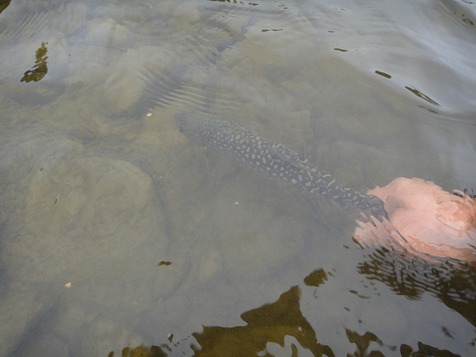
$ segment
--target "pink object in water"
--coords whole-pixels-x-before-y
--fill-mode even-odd
[[[383,201],[388,215],[388,221],[360,222],[355,232],[355,237],[358,242],[365,244],[377,244],[381,241],[391,238],[412,253],[431,261],[431,257],[442,258],[450,258],[476,265],[476,200],[463,192],[457,191],[453,194],[445,191],[435,183],[417,178],[402,178],[395,179],[384,187],[377,187],[367,192],[378,197]]]

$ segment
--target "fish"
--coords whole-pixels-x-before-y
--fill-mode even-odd
[[[384,218],[388,218],[383,202],[380,198],[343,186],[329,173],[308,164],[307,160],[302,160],[297,153],[285,145],[274,142],[230,121],[206,118],[199,118],[191,112],[180,112],[174,115],[174,122],[179,131],[194,142],[215,151],[227,153],[230,157],[244,166],[261,173],[268,177],[289,183],[316,196],[323,196],[336,202],[343,207],[352,206],[369,213],[380,221]]]

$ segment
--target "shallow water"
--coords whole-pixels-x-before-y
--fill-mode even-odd
[[[437,267],[382,251],[363,249],[351,240],[359,213],[303,194],[239,166],[228,158],[189,141],[172,124],[175,112],[187,110],[203,116],[229,120],[294,149],[348,186],[363,190],[385,184],[397,176],[420,177],[450,189],[476,187],[476,63],[476,6],[468,1],[334,1],[256,2],[180,1],[142,2],[120,1],[14,1],[0,13],[0,152],[0,284],[0,355],[120,355],[122,347],[157,346],[168,355],[325,355],[364,355],[376,350],[386,356],[416,353],[473,356],[476,349],[476,271],[449,264]]]

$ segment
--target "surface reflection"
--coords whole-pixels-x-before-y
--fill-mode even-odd
[[[192,334],[197,341],[199,346],[192,346],[196,356],[215,356],[231,355],[235,356],[268,355],[267,344],[274,343],[284,347],[286,336],[292,336],[299,346],[312,352],[314,356],[332,356],[333,354],[329,347],[321,344],[317,340],[315,331],[303,315],[300,309],[299,303],[300,291],[299,287],[295,286],[281,295],[275,303],[265,305],[259,308],[245,312],[241,316],[242,320],[246,322],[246,326],[239,326],[228,328],[217,326],[205,326],[202,332]],[[295,344],[293,350],[297,349]]]
[[[439,104],[434,100],[419,90],[415,88],[413,88],[409,86],[405,86],[405,90],[406,89],[418,97],[435,106],[439,106]]]
[[[222,353],[227,340],[242,351],[267,351],[268,355],[334,354],[339,356],[378,353],[390,355],[400,347],[408,354],[421,350],[418,342],[466,355],[474,355],[474,346],[466,343],[476,336],[469,322],[474,291],[468,284],[475,274],[460,268],[432,287],[432,279],[403,259],[398,266],[382,262],[361,273],[355,268],[364,258],[357,246],[347,246],[355,225],[351,214],[320,200],[312,201],[239,167],[228,160],[191,144],[175,127],[171,118],[179,111],[190,111],[204,117],[228,120],[290,147],[350,186],[363,191],[402,175],[435,180],[446,186],[469,187],[475,175],[475,115],[474,27],[466,24],[476,18],[461,1],[429,2],[349,2],[291,1],[281,2],[141,1],[0,1],[0,35],[0,151],[0,355],[101,356],[110,351],[125,355],[182,355]],[[400,294],[386,286],[399,285],[401,268],[408,276]],[[415,337],[408,325],[422,334]]]
[[[303,289],[322,286],[328,279],[325,269],[317,269],[304,278],[304,282],[307,287],[294,286],[282,294],[277,301],[245,312],[240,317],[247,325],[230,327],[216,326],[204,326],[202,332],[195,332],[181,341],[172,344],[173,334],[169,338],[169,343],[150,346],[124,347],[121,353],[122,357],[147,356],[161,356],[177,355],[180,345],[187,345],[186,350],[182,350],[181,355],[189,355],[206,357],[217,356],[297,356],[310,353],[314,356],[336,356],[332,347],[318,341],[317,333],[301,310],[300,297]],[[344,327],[346,339],[355,349],[349,352],[346,356],[385,356],[388,351],[399,353],[403,357],[429,356],[440,357],[459,356],[448,350],[443,350],[419,341],[414,349],[409,344],[388,345],[374,332],[369,331],[361,332]],[[113,357],[115,352],[110,352],[108,356]],[[412,298],[417,298],[418,294],[413,294]],[[196,342],[188,342],[193,337]]]
[[[0,13],[4,11],[10,4],[11,0],[1,0],[0,3]]]
[[[32,82],[37,82],[41,80],[45,76],[48,71],[47,61],[48,57],[46,55],[48,51],[47,46],[46,48],[47,43],[42,42],[41,46],[37,49],[35,53],[36,57],[36,60],[32,70],[29,70],[25,72],[23,77],[21,78],[21,82],[25,82],[27,83]]]
[[[437,262],[431,262],[420,257],[408,254],[399,247],[392,246],[391,242],[369,253],[366,260],[357,266],[358,273],[365,275],[369,280],[375,280],[383,283],[396,293],[412,299],[420,299],[425,292],[429,293],[438,298],[447,306],[456,311],[474,326],[476,326],[476,269],[472,266],[449,260]]]

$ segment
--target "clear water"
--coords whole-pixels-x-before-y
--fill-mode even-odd
[[[229,120],[300,152],[319,167],[334,174],[344,184],[363,191],[401,176],[429,179],[448,189],[476,187],[476,5],[468,1],[270,1],[248,2],[194,1],[13,1],[0,13],[0,355],[105,356],[142,345],[144,350],[171,355],[237,356],[346,355],[410,355],[416,353],[470,356],[476,354],[476,271],[448,266],[423,268],[410,259],[399,260],[358,246],[352,239],[359,212],[343,209],[330,202],[309,197],[238,166],[225,155],[215,154],[186,139],[171,121],[176,111],[195,111],[199,115]]]

